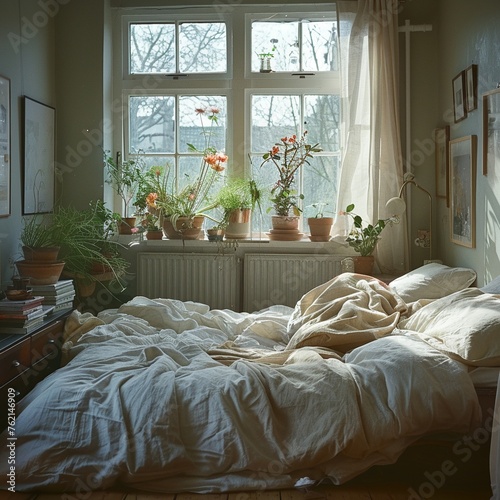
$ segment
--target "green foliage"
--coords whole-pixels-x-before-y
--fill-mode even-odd
[[[309,165],[314,153],[322,151],[318,144],[311,145],[306,142],[307,132],[306,130],[300,139],[294,135],[280,139],[280,143],[275,143],[271,150],[263,155],[263,160],[261,164],[261,168],[270,162],[275,167],[278,173],[278,179],[271,190],[271,200],[276,215],[287,216],[292,210],[295,215],[299,215],[301,211],[299,207],[299,200],[304,199],[303,195],[298,193],[295,188],[295,176],[299,169],[306,165]]]
[[[122,199],[125,207],[125,216],[129,216],[131,200],[136,196],[138,188],[143,177],[143,171],[145,170],[144,159],[139,156],[135,159],[131,159],[124,161],[120,161],[118,157],[116,162],[107,150],[104,153],[104,163],[106,167],[107,178],[106,181]]]
[[[362,256],[368,256],[372,254],[380,238],[380,235],[388,223],[392,223],[394,218],[382,219],[378,220],[375,225],[369,224],[363,227],[363,222],[361,217],[353,212],[355,205],[350,203],[343,214],[350,216],[353,220],[353,226],[346,240],[352,248]]]

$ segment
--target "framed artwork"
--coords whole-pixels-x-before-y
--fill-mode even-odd
[[[500,172],[500,87],[491,91],[484,93],[482,97],[483,127],[483,145],[482,150],[483,160],[482,171],[484,176],[491,172]]]
[[[435,163],[436,185],[436,197],[446,199],[446,206],[449,206],[449,197],[448,193],[449,179],[449,151],[450,129],[449,125],[442,128],[438,128],[434,130],[435,152]]]
[[[465,70],[466,94],[466,107],[467,113],[477,109],[478,105],[477,87],[478,83],[478,66],[475,64],[473,64]]]
[[[23,214],[49,213],[53,211],[55,198],[55,109],[30,98],[24,96],[24,178],[23,201]]]
[[[475,214],[476,168],[477,142],[477,136],[472,135],[450,141],[450,159],[449,163],[450,171],[450,212],[451,242],[471,248],[475,248]]]
[[[461,71],[452,81],[453,98],[454,118],[455,123],[456,123],[466,118],[467,114],[466,104],[465,83],[465,72]]]
[[[10,187],[11,169],[10,165],[11,141],[10,135],[11,129],[10,81],[7,77],[0,76],[0,217],[2,217],[10,215]]]

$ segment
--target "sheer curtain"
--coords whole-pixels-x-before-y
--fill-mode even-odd
[[[399,120],[398,19],[398,0],[358,0],[358,1],[337,1],[342,71],[342,98],[344,119],[343,134],[344,139],[337,207],[337,213],[351,203],[355,203],[355,212],[361,216],[366,223],[390,216],[385,209],[386,202],[392,197],[397,196],[403,180],[403,166],[401,148]],[[375,256],[379,271],[389,273],[407,270],[404,228],[403,222],[385,229],[377,246]],[[344,240],[350,219],[338,216],[334,228],[334,240]]]

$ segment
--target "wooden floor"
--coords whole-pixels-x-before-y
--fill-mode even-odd
[[[203,495],[182,493],[177,495],[152,493],[108,492],[98,492],[70,495],[72,494],[35,494],[0,492],[1,500],[138,500],[317,500],[325,499],[330,500],[421,500],[431,498],[435,500],[490,500],[491,492],[489,488],[480,491],[465,488],[457,490],[443,488],[437,489],[424,488],[421,492],[416,492],[406,486],[393,484],[394,485],[378,485],[364,486],[360,485],[319,487],[306,491],[290,490],[245,492]]]
[[[304,490],[293,489],[248,491],[220,494],[203,495],[186,493],[168,494],[115,490],[61,494],[12,493],[0,490],[0,500],[322,500],[453,500],[491,500],[489,468],[489,444],[483,445],[466,460],[459,460],[463,455],[455,455],[449,447],[437,442],[433,445],[424,443],[410,447],[395,464],[374,467],[350,481],[340,486],[322,485]],[[449,463],[454,463],[454,473],[443,474],[441,470],[449,470]],[[5,488],[5,482],[1,482],[0,488]]]

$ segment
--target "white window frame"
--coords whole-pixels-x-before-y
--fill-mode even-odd
[[[188,15],[185,8],[158,8],[153,15],[150,10],[116,9],[114,29],[114,76],[113,91],[115,96],[120,96],[121,110],[114,109],[114,133],[113,137],[114,149],[123,151],[125,157],[129,149],[128,97],[135,95],[225,95],[227,99],[227,119],[229,124],[243,124],[239,127],[228,125],[226,139],[226,153],[229,157],[227,172],[231,175],[248,176],[251,170],[247,155],[250,150],[250,110],[252,94],[340,94],[341,85],[339,72],[317,72],[313,74],[296,72],[259,73],[251,71],[251,39],[251,23],[255,20],[263,20],[283,10],[283,3],[272,5],[233,5],[223,12],[205,7],[201,8],[193,7]],[[130,23],[143,22],[201,22],[209,20],[224,21],[227,27],[227,51],[228,57],[226,73],[196,73],[183,76],[156,74],[129,74],[128,40]],[[313,21],[336,17],[335,5],[329,12],[325,3],[321,12],[306,16]],[[288,16],[309,11],[311,5],[287,5]],[[245,36],[234,35],[243,31]]]

